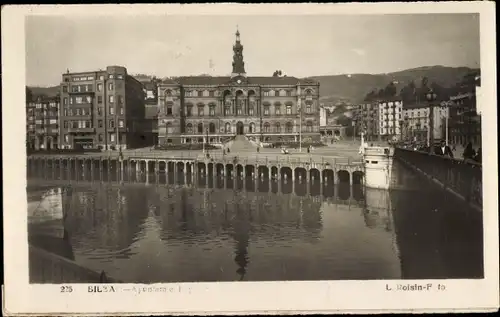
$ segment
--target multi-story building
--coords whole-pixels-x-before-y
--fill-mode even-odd
[[[379,133],[379,107],[377,103],[368,103],[359,105],[357,111],[355,111],[354,117],[356,128],[356,134],[358,135],[363,131],[365,139],[369,141],[373,140],[378,137]]]
[[[481,119],[480,112],[482,105],[478,107],[477,100],[477,95],[480,90],[480,75],[471,74],[470,78],[466,77],[460,87],[458,94],[450,97],[451,104],[450,109],[450,120],[449,124],[450,140],[452,143],[465,145],[466,143],[470,142],[474,145],[480,145],[481,141]]]
[[[292,77],[253,77],[247,76],[243,59],[243,46],[240,40],[240,34],[237,30],[233,51],[232,76],[216,77],[208,76],[184,77],[164,81],[158,86],[159,108],[158,126],[159,132],[159,144],[178,143],[200,143],[206,141],[213,143],[223,142],[236,134],[245,135],[256,140],[265,142],[282,141],[298,141],[301,136],[304,142],[320,139],[319,83],[311,80]]]
[[[27,148],[33,150],[46,150],[57,149],[59,145],[59,97],[48,97],[38,96],[35,101],[28,101],[26,109],[27,127],[26,126],[27,136],[26,140],[27,144]]]
[[[401,137],[401,135],[403,120],[402,114],[403,110],[403,102],[400,100],[392,100],[388,101],[382,101],[378,102],[378,116],[379,134],[383,140],[399,140]]]
[[[67,73],[62,75],[60,98],[61,105],[60,144],[61,148],[88,148],[112,149],[136,147],[143,145],[144,136],[141,125],[136,123],[145,117],[145,99],[142,84],[127,73],[126,68],[119,66],[109,66],[104,70],[76,73]]]
[[[431,127],[431,120],[430,113],[431,111],[428,103],[422,104],[405,105],[403,112],[403,120],[402,133],[403,139],[420,142],[428,142],[430,139],[430,133],[433,133],[434,140],[446,139],[446,119],[449,118],[449,108],[443,103],[434,106],[433,112],[434,116],[433,123],[433,127]]]

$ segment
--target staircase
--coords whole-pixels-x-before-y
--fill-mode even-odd
[[[257,152],[256,151],[257,147],[254,142],[249,141],[245,136],[241,135],[237,135],[228,145],[228,147],[232,153]]]

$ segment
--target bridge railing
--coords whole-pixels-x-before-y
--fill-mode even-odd
[[[397,148],[395,151],[395,158],[416,167],[424,173],[438,181],[446,188],[450,189],[464,198],[468,202],[481,208],[483,198],[482,177],[482,165],[476,162],[457,159],[407,149]]]

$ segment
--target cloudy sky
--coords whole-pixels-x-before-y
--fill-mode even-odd
[[[408,15],[257,16],[102,16],[90,17],[32,16],[26,17],[26,58],[27,84],[31,86],[48,86],[58,84],[62,73],[68,69],[72,72],[96,70],[111,65],[124,65],[131,74],[144,73],[162,77],[208,73],[214,75],[227,75],[231,73],[232,49],[237,25],[240,31],[247,75],[269,76],[278,68],[291,76],[304,77],[308,76],[362,73],[384,73],[416,67],[438,65],[479,67],[479,16],[475,14],[414,14]]]

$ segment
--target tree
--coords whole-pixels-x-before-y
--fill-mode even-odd
[[[397,89],[394,83],[394,82],[391,81],[385,88],[384,91],[384,97],[386,98],[395,97],[397,93]]]
[[[28,87],[26,87],[26,102],[30,102],[33,101],[33,94],[30,88]]]

